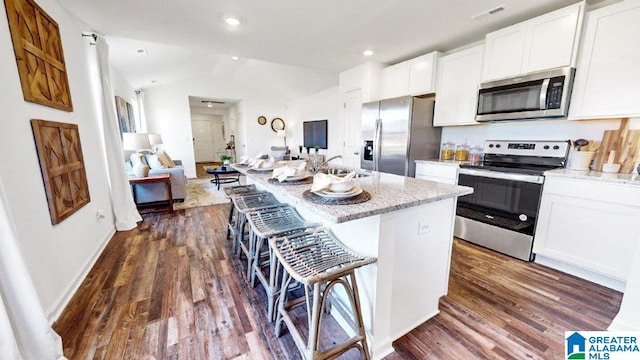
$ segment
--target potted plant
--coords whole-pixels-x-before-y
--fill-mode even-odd
[[[301,145],[298,146],[299,150],[299,154],[302,154],[303,146]]]
[[[224,154],[220,156],[220,160],[221,160],[223,164],[228,165],[226,164],[230,164],[231,156],[226,154]]]
[[[320,147],[316,145],[315,147],[314,145],[314,153],[317,155],[319,151]]]

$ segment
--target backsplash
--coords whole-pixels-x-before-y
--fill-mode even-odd
[[[483,145],[486,140],[564,140],[581,138],[600,141],[605,130],[613,130],[618,129],[620,121],[616,120],[584,120],[578,121],[556,120],[538,120],[511,122],[502,122],[469,126],[449,127],[443,127],[441,143],[452,142],[456,144]],[[640,129],[640,118],[633,118],[630,123],[630,129]]]

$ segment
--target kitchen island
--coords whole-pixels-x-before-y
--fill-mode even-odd
[[[377,172],[362,172],[356,184],[371,195],[371,199],[363,203],[351,205],[326,205],[313,203],[303,198],[303,194],[312,184],[282,185],[270,183],[271,172],[255,172],[241,166],[233,166],[247,177],[247,183],[253,183],[260,188],[271,192],[281,201],[294,206],[306,220],[318,222],[329,228],[349,248],[364,255],[377,257],[377,263],[361,268],[356,271],[364,322],[373,359],[379,359],[394,351],[391,343],[438,313],[439,298],[447,292],[456,203],[457,197],[472,193],[471,188],[428,181]],[[338,292],[332,313],[350,335],[354,334],[342,317],[348,307]]]

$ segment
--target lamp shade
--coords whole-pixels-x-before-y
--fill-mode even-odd
[[[144,133],[123,133],[123,146],[124,150],[134,150],[136,151],[142,149],[148,149],[152,147],[150,143],[148,134]]]
[[[163,144],[162,138],[160,134],[148,134],[149,141],[151,145],[159,145]]]

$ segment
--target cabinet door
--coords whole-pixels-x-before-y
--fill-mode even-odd
[[[441,57],[438,62],[437,81],[436,85],[437,95],[435,106],[434,121],[435,126],[469,125],[476,124],[475,117],[477,105],[477,97],[482,68],[483,44],[468,49]]]
[[[409,83],[409,67],[407,62],[387,67],[383,69],[383,83],[382,98],[386,99],[408,95],[409,91],[408,85]]]
[[[409,72],[409,93],[412,95],[420,95],[435,92],[434,85],[435,71],[435,67],[439,53],[437,52],[433,52],[414,59],[410,61]]]
[[[637,231],[633,231],[640,222],[640,208],[633,208],[628,206],[596,200],[544,193],[541,201],[534,245],[534,252],[561,262],[570,264],[580,268],[624,281],[628,278],[634,251],[640,239]]]
[[[492,80],[517,75],[521,73],[522,65],[523,61],[527,27],[525,23],[521,23],[487,34],[485,40],[485,47],[482,77],[482,81]]]
[[[640,63],[640,48],[635,40],[640,32],[640,1],[626,1],[592,11],[587,16],[585,22],[585,30],[577,64],[577,68],[569,115],[569,119],[612,117],[635,117],[640,116],[640,73],[637,68]]]
[[[578,31],[578,21],[582,14],[582,3],[573,5],[533,19],[527,22],[528,26],[524,55],[523,67],[522,72],[525,73],[563,66],[567,66],[572,65],[572,60],[574,49],[574,44]]]

